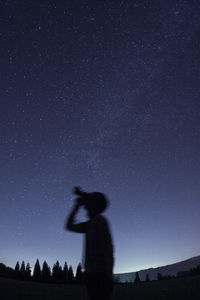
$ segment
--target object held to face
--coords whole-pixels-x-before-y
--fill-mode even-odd
[[[85,205],[86,198],[88,194],[89,193],[87,193],[83,191],[82,191],[80,187],[74,187],[72,192],[75,196],[76,195],[80,197],[76,198],[76,202],[80,204],[81,205]]]
[[[88,193],[84,192],[83,192],[79,186],[75,186],[77,187],[74,187],[72,193],[79,196],[82,196]]]
[[[96,214],[102,213],[107,207],[108,203],[108,201],[106,197],[103,193],[96,192],[90,193],[85,192],[79,187],[75,187],[73,190],[73,194],[79,196],[76,200],[79,204],[84,206],[87,210]]]

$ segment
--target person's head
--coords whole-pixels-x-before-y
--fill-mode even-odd
[[[102,213],[106,209],[108,205],[108,201],[106,197],[103,193],[97,192],[92,192],[94,193],[89,193],[85,199],[85,203],[84,206],[87,211],[88,211],[88,215],[89,217],[93,217],[97,215]]]

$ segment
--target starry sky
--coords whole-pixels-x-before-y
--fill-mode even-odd
[[[65,261],[75,269],[82,256],[82,236],[64,230],[64,222],[73,204],[72,187],[78,185],[88,192],[99,191],[106,194],[111,205],[105,214],[110,223],[115,249],[115,272],[128,272],[168,264],[200,254],[200,120],[200,1],[196,0],[85,0],[45,1],[6,0],[1,2],[0,31],[1,46],[0,53],[1,72],[0,91],[0,212],[0,261],[14,268],[17,260],[28,262],[33,266],[38,257],[41,263],[46,259],[51,267],[58,259],[62,265]],[[86,214],[81,210],[77,220],[86,220]]]

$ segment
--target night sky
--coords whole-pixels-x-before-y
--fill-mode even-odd
[[[51,267],[57,260],[63,265],[65,261],[75,269],[82,256],[82,236],[64,230],[64,222],[73,204],[72,187],[78,185],[88,192],[104,192],[110,200],[110,207],[105,214],[110,222],[115,248],[115,272],[125,272],[172,263],[200,254],[200,66],[200,1],[196,0],[92,0],[26,1],[7,0],[1,1],[0,34],[1,43],[0,56],[1,68],[0,97],[0,261],[13,268],[18,260],[29,262],[33,268],[37,257],[42,265],[45,259]],[[86,214],[83,210],[77,220],[86,220]]]

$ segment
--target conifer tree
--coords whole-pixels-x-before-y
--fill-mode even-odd
[[[18,272],[20,268],[19,263],[19,262],[18,260],[15,266],[15,271]]]
[[[65,262],[64,267],[62,272],[63,276],[62,275],[62,280],[64,283],[68,283],[68,271],[69,273],[67,262]]]
[[[62,280],[62,268],[59,263],[59,261],[57,261],[56,264],[54,264],[52,272],[52,280],[55,282],[61,282]]]
[[[20,275],[21,279],[25,279],[25,263],[23,260],[20,268]]]
[[[162,275],[163,274],[159,273],[157,275],[157,280],[162,280],[163,278],[162,279]]]
[[[68,276],[68,281],[70,284],[74,282],[74,277],[73,270],[72,266],[69,267]]]
[[[42,280],[41,279],[41,269],[39,261],[39,259],[37,259],[34,267],[33,276],[33,280],[38,281]]]
[[[147,273],[146,276],[145,281],[148,282],[150,281],[149,276]]]
[[[44,261],[41,273],[42,281],[47,282],[49,282],[51,277],[51,272],[50,268],[47,263],[48,262]]]
[[[138,271],[137,273],[136,271],[136,276],[134,282],[135,283],[139,283],[141,281],[139,275]]]
[[[23,260],[21,266],[20,271],[24,273],[25,271],[25,262]]]
[[[83,279],[83,276],[82,267],[80,263],[79,264],[77,267],[76,271],[76,275],[75,279],[77,283],[82,283]]]
[[[26,279],[29,280],[31,279],[31,268],[29,263],[26,264],[25,275]]]
[[[14,269],[15,274],[14,275],[16,279],[20,279],[20,267],[19,262],[18,260],[15,266],[15,271]]]

